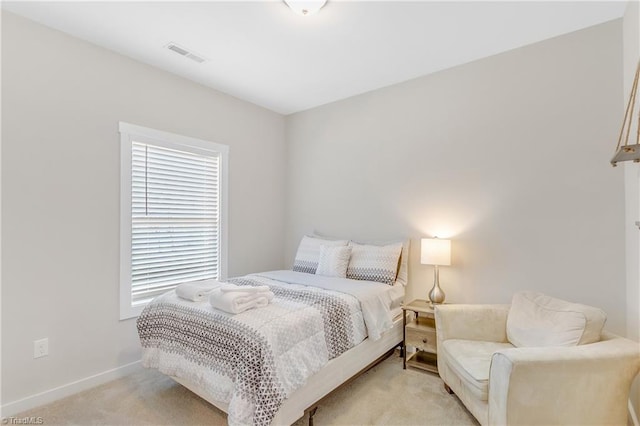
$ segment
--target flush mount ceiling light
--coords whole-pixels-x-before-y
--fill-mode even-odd
[[[296,13],[300,15],[307,16],[316,13],[326,4],[327,0],[284,0],[288,7]]]

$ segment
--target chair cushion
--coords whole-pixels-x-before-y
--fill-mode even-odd
[[[492,354],[497,351],[514,347],[509,343],[504,343],[481,341],[451,339],[444,341],[439,349],[440,352],[439,357],[443,357],[451,369],[461,380],[475,397],[483,401],[488,401],[488,381]]]
[[[601,309],[553,298],[540,293],[532,292],[521,292],[514,295],[507,320],[507,336],[509,341],[517,347],[570,346],[592,343],[599,341],[601,332],[606,320],[606,315]]]

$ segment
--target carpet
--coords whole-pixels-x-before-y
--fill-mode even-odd
[[[411,369],[403,370],[401,358],[396,355],[390,357],[331,396],[320,405],[314,417],[315,426],[340,425],[479,425],[456,397],[444,391],[442,380],[436,375]],[[113,425],[226,425],[226,415],[173,380],[154,370],[144,370],[128,376],[34,409],[19,414],[13,417],[40,416],[46,425]],[[307,425],[307,419],[303,418],[294,423],[295,426]]]

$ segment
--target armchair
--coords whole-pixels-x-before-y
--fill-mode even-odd
[[[455,394],[482,425],[540,425],[627,424],[627,401],[631,383],[640,368],[640,348],[637,342],[604,332],[598,342],[568,346],[516,347],[509,342],[507,327],[510,305],[440,305],[435,308],[438,354],[438,369],[448,391]]]

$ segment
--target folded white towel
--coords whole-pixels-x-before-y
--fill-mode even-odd
[[[250,293],[265,292],[271,290],[267,285],[259,286],[241,286],[229,283],[226,283],[221,286],[221,290],[224,292],[239,292]]]
[[[233,314],[238,314],[252,308],[258,308],[267,306],[270,301],[274,297],[273,293],[269,291],[252,294],[244,294],[240,292],[224,292],[219,288],[210,293],[209,300],[211,305],[215,308]]]
[[[197,302],[204,301],[214,289],[219,288],[222,284],[216,280],[205,280],[203,281],[190,282],[181,284],[176,287],[176,294],[181,298]]]
[[[270,303],[275,296],[273,292],[271,291],[262,291],[264,292],[259,292],[255,294],[261,297],[266,297],[268,301]]]

